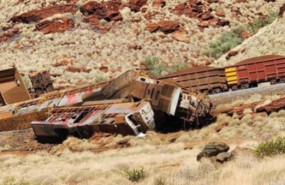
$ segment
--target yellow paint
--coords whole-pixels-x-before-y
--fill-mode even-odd
[[[235,72],[230,72],[225,74],[227,75],[225,76],[229,77],[233,76],[237,76],[237,73]]]
[[[237,81],[237,76],[230,76],[232,77],[227,77],[227,80],[228,82],[233,81]]]
[[[226,79],[229,85],[236,84],[238,83],[238,79],[236,69],[236,67],[230,67],[225,69]]]
[[[225,71],[226,73],[231,72],[232,72],[236,71],[236,67],[229,67],[231,68],[226,68]]]

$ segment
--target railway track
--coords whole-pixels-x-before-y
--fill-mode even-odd
[[[216,106],[220,104],[230,103],[236,100],[241,99],[247,100],[248,99],[253,95],[256,94],[260,94],[265,96],[268,95],[285,95],[285,83],[279,83],[281,84],[269,85],[245,89],[234,91],[223,92],[218,94],[213,94],[209,95],[212,102],[214,106]]]

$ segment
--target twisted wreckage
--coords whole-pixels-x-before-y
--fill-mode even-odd
[[[0,91],[2,107],[0,107],[0,130],[3,131],[28,128],[32,127],[37,139],[63,139],[70,135],[85,138],[89,137],[96,132],[101,132],[116,133],[124,135],[138,135],[145,132],[149,129],[164,130],[170,123],[174,127],[178,125],[202,125],[204,120],[210,116],[211,104],[206,95],[196,92],[191,92],[182,88],[178,85],[141,76],[134,71],[127,71],[120,76],[108,82],[93,84],[72,89],[50,92],[53,88],[48,76],[45,72],[43,75],[33,75],[35,83],[33,93],[37,95],[31,96],[33,87],[27,88],[18,70],[14,68],[8,72],[4,71],[0,72]],[[44,78],[46,83],[43,83],[43,88],[38,87],[42,82]],[[17,92],[17,96],[13,95]]]

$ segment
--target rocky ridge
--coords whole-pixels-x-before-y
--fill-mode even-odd
[[[73,86],[84,83],[91,83],[95,81],[108,79],[118,75],[125,70],[133,68],[139,68],[141,63],[149,56],[157,56],[166,67],[187,62],[188,66],[195,65],[211,64],[211,59],[202,55],[202,51],[207,47],[209,42],[223,33],[238,25],[243,25],[261,16],[267,15],[272,11],[278,12],[283,1],[279,0],[272,2],[261,0],[257,1],[215,0],[180,0],[176,1],[164,0],[133,0],[87,1],[83,0],[39,1],[12,0],[0,3],[3,13],[0,17],[0,54],[2,70],[15,64],[23,71],[37,71],[43,69],[49,69],[54,77],[56,87]]]

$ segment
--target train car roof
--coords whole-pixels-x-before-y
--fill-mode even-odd
[[[279,55],[265,55],[263,56],[255,57],[246,59],[241,61],[236,64],[236,66],[246,64],[257,63],[267,61],[279,59],[285,59],[285,56]]]
[[[207,71],[212,70],[216,70],[220,68],[218,68],[207,66],[196,66],[198,67],[193,67],[183,70],[178,71],[167,75],[163,77],[159,78],[160,79],[168,78],[187,74],[192,73]]]

